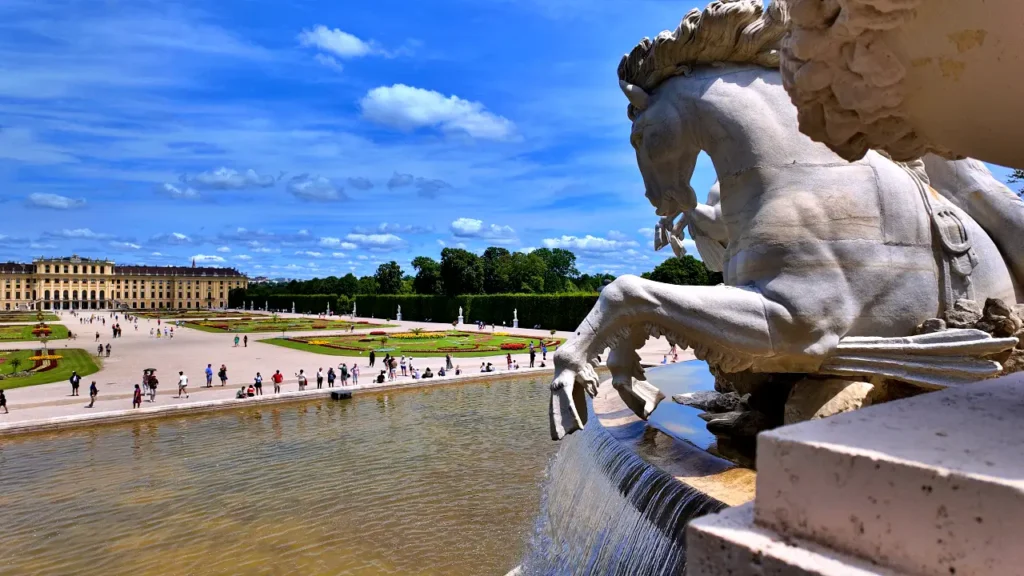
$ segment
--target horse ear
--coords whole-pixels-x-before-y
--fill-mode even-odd
[[[649,99],[648,94],[641,88],[635,85],[626,83],[623,79],[619,81],[620,87],[627,98],[633,106],[638,112],[643,111],[648,107]]]

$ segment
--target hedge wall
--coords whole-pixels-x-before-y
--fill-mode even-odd
[[[469,323],[480,321],[490,324],[512,326],[514,310],[518,310],[519,325],[523,328],[531,328],[538,325],[545,329],[573,330],[579,325],[595,304],[599,296],[595,294],[540,294],[476,295],[454,297],[413,295],[357,295],[355,299],[359,316],[392,319],[396,318],[397,306],[401,304],[403,320],[418,321],[450,322],[457,319],[459,306],[463,307],[464,322]]]
[[[286,294],[271,295],[260,297],[253,296],[244,300],[244,294],[231,293],[229,297],[229,306],[239,308],[244,304],[247,309],[251,300],[258,309],[263,309],[266,304],[272,310],[281,310],[290,311],[294,302],[296,312],[317,314],[325,312],[329,302],[331,311],[337,314],[350,312],[352,304],[350,298],[344,295],[326,294],[315,295],[299,294],[292,295]]]

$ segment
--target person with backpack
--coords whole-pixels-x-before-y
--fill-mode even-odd
[[[327,374],[327,380],[329,388],[333,388],[335,381],[337,375],[333,367],[329,367]]]
[[[349,370],[346,364],[342,363],[339,368],[340,372],[341,386],[347,386],[349,377]]]
[[[79,387],[81,379],[77,372],[73,371],[69,381],[72,387],[72,396],[79,396]]]

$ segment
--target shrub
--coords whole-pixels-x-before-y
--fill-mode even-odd
[[[355,298],[361,315],[369,314],[379,318],[393,317],[398,305],[402,305],[403,319],[409,321],[424,321],[429,317],[441,323],[457,319],[459,306],[463,307],[464,317],[494,325],[511,324],[513,311],[517,309],[521,326],[542,326],[550,330],[574,330],[583,320],[597,301],[598,293],[588,294],[521,294],[499,295],[467,295],[455,297],[415,295],[360,295]]]

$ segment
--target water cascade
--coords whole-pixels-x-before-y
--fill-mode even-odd
[[[518,573],[524,576],[579,575],[626,575],[635,576],[678,575],[684,572],[686,559],[684,538],[685,526],[690,519],[724,509],[723,504],[680,482],[668,474],[646,462],[599,425],[592,425],[566,439],[550,467],[536,530]]]

